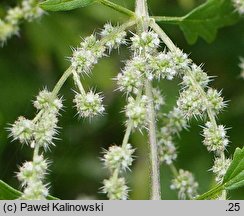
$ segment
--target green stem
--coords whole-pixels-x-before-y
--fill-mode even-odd
[[[158,153],[158,149],[156,135],[156,121],[154,105],[153,101],[152,88],[151,82],[147,81],[146,86],[146,96],[148,97],[149,101],[148,114],[149,134],[149,140],[151,151],[151,162],[152,182],[152,200],[161,200],[161,194],[160,175],[159,162]]]
[[[114,3],[107,0],[96,0],[100,3],[117,11],[126,15],[130,17],[134,17],[135,15],[136,14],[132,11],[126,8]]]
[[[160,173],[159,166],[158,149],[156,135],[156,117],[153,99],[152,90],[152,86],[151,81],[146,81],[145,84],[145,91],[149,101],[148,104],[148,110],[147,114],[148,120],[148,131],[150,150],[151,173],[151,199],[154,200],[161,200],[161,194]],[[139,34],[142,31],[148,31],[149,17],[148,11],[147,0],[137,0],[136,3],[136,15],[140,20],[140,22],[138,22],[138,28],[137,30]]]
[[[160,22],[168,24],[178,24],[183,21],[184,17],[175,17],[159,16],[151,16],[150,18],[154,19],[156,22]]]
[[[122,148],[126,148],[125,147],[128,143],[130,135],[132,130],[132,127],[133,125],[131,121],[127,124],[129,125],[127,126],[125,134],[123,140],[122,144]]]
[[[70,66],[64,73],[55,86],[52,92],[54,98],[55,97],[56,97],[58,93],[62,87],[63,85],[71,74],[72,74],[72,67]]]
[[[78,88],[81,94],[85,95],[86,93],[82,84],[80,80],[80,78],[75,70],[74,72],[73,70],[73,77],[75,84]]]
[[[177,169],[173,163],[169,165],[169,167],[175,178],[176,177],[179,175],[179,174]]]

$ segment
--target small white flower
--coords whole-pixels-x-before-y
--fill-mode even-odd
[[[155,32],[151,31],[147,32],[142,32],[142,34],[140,35],[135,35],[131,38],[132,44],[131,46],[132,50],[136,51],[140,53],[144,50],[148,53],[153,52],[159,47],[160,41],[158,36]]]
[[[40,91],[34,102],[34,104],[35,108],[39,110],[44,109],[53,109],[58,111],[58,110],[62,109],[63,105],[62,104],[62,100],[58,98],[55,98],[52,94],[52,92],[50,92],[45,89],[41,91]]]
[[[48,189],[46,185],[45,185],[40,181],[34,181],[36,182],[31,182],[24,190],[24,192],[22,196],[19,198],[22,200],[45,200],[48,195]]]
[[[102,115],[105,110],[104,106],[102,104],[103,98],[97,93],[93,93],[95,92],[91,91],[86,94],[79,94],[77,93],[74,100],[75,105],[77,109],[78,113],[80,117],[93,117],[97,115]]]
[[[211,170],[217,175],[216,177],[216,181],[219,182],[221,182],[231,162],[231,160],[229,159],[227,159],[220,157],[216,158],[215,159],[214,164]]]
[[[198,90],[198,89],[193,86],[186,89],[184,89],[180,94],[180,96],[178,100],[177,99],[177,104],[180,110],[184,113],[186,117],[190,118],[193,116],[201,116],[206,110],[207,106],[203,103],[206,101],[202,99],[201,95]]]
[[[158,79],[162,79],[167,78],[165,79],[171,80],[176,76],[177,72],[177,68],[174,67],[174,63],[172,58],[170,54],[169,56],[169,53],[161,52],[156,56],[150,56],[149,61],[150,66],[154,72],[156,78]]]
[[[192,64],[190,68],[187,70],[191,70],[191,75],[189,74],[185,74],[183,77],[183,81],[182,83],[183,85],[188,87],[194,85],[192,82],[192,79],[198,83],[203,88],[207,86],[210,81],[209,76],[202,70],[201,66],[198,66],[194,64]]]
[[[173,142],[169,142],[165,143],[165,140],[159,140],[158,145],[159,143],[159,158],[162,163],[166,163],[168,165],[172,164],[176,159],[177,158],[177,154],[175,144],[174,146]]]
[[[107,195],[110,200],[126,200],[128,196],[128,187],[125,182],[125,179],[121,177],[122,178],[113,177],[113,176],[109,179],[105,179],[103,182],[104,186],[102,188],[103,193],[106,193]]]
[[[127,119],[128,117],[127,123],[131,121],[133,125],[134,129],[135,128],[145,127],[147,123],[146,122],[147,108],[148,100],[147,96],[143,95],[140,99],[136,100],[132,97],[129,97],[128,99],[128,103],[125,109]]]
[[[37,156],[33,162],[25,162],[20,169],[19,173],[17,173],[17,176],[18,180],[22,182],[22,186],[26,186],[29,182],[37,181],[42,181],[45,177],[48,166],[48,164],[46,160],[45,161],[42,155],[38,156]]]
[[[204,138],[203,144],[207,146],[208,151],[210,151],[223,152],[228,144],[229,142],[229,141],[226,136],[226,130],[223,125],[218,125],[216,126],[211,123],[212,122],[207,122],[203,130],[203,134]]]
[[[217,90],[210,88],[209,88],[207,92],[207,107],[212,110],[215,114],[218,114],[226,105],[226,104],[221,96],[221,92],[218,92]]]
[[[142,75],[140,71],[136,70],[127,69],[118,74],[116,78],[118,86],[120,86],[117,88],[121,91],[125,91],[128,95],[128,93],[132,93],[137,94],[142,86],[143,86]]]
[[[126,32],[124,31],[118,31],[119,29],[119,27],[115,27],[110,23],[108,23],[104,25],[104,29],[101,32],[101,37],[103,38],[107,37],[108,38],[105,44],[105,45],[108,49],[110,52],[112,49],[116,49],[118,48],[122,45],[125,45],[126,43],[126,38],[125,40],[126,34]]]
[[[156,111],[159,111],[161,108],[165,103],[164,97],[162,95],[161,91],[157,88],[153,88],[152,90],[153,100],[154,106]]]
[[[187,197],[191,199],[195,197],[197,194],[198,183],[195,180],[193,174],[188,171],[187,171],[180,169],[179,172],[178,176],[174,179],[173,178],[172,183],[170,187],[173,190],[179,190],[178,195],[179,199],[186,199]]]
[[[179,73],[183,72],[188,69],[191,62],[192,62],[191,59],[189,59],[187,54],[182,52],[180,49],[175,50],[177,51],[172,52],[168,52],[168,54],[172,60],[174,65],[175,66],[173,66],[176,71],[177,69],[177,73]]]
[[[31,140],[33,135],[33,131],[35,128],[35,127],[34,123],[30,120],[26,119],[26,118],[21,116],[21,117],[18,118],[9,130],[10,130],[11,134],[10,134],[13,138],[14,140],[18,140],[21,142],[19,143],[24,143],[28,144]]]
[[[49,149],[50,144],[51,145],[54,145],[53,140],[56,139],[56,135],[58,134],[57,128],[58,129],[57,123],[58,121],[57,114],[51,111],[45,111],[39,121],[36,123],[34,133],[34,138],[37,144],[44,147],[44,149]]]
[[[102,159],[104,162],[105,167],[113,171],[116,169],[123,170],[129,169],[129,166],[131,166],[133,159],[132,154],[133,154],[135,150],[132,148],[131,144],[127,144],[125,147],[113,146],[111,146],[104,156],[104,158]]]

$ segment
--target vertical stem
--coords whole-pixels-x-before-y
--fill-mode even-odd
[[[160,177],[159,164],[158,153],[158,149],[156,135],[156,121],[154,105],[153,100],[152,89],[151,82],[147,81],[146,84],[146,94],[149,99],[148,115],[149,133],[149,140],[151,152],[151,169],[152,177],[151,175],[152,186],[151,199],[154,200],[160,200],[161,198],[161,192]]]
[[[156,121],[154,105],[153,100],[152,90],[152,86],[150,81],[146,81],[145,86],[146,94],[149,100],[148,112],[149,138],[150,149],[151,169],[151,199],[154,200],[160,200],[161,198],[161,192],[160,177],[159,166],[158,153],[156,135]],[[147,3],[147,0],[136,0],[136,8],[135,12],[137,17],[141,19],[141,22],[139,22],[138,31],[142,31],[140,30],[146,31],[148,30],[149,18]]]

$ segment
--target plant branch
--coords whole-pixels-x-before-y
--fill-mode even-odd
[[[132,11],[126,8],[114,3],[107,0],[96,0],[100,3],[117,11],[126,15],[130,17],[134,17],[135,15],[136,14]]]
[[[154,19],[156,22],[160,22],[168,24],[179,24],[179,22],[182,22],[184,18],[185,17],[175,17],[159,16],[151,16],[150,18]]]
[[[151,192],[151,199],[154,200],[161,200],[161,192],[160,177],[159,164],[158,151],[156,135],[156,121],[154,105],[153,100],[152,90],[152,86],[150,81],[146,81],[145,84],[145,88],[146,96],[147,96],[149,100],[148,105],[148,120],[149,132],[148,130],[150,148],[151,176],[151,185],[152,183]],[[136,10],[135,8],[136,15],[140,20],[140,22],[138,22],[138,32],[145,31],[149,30],[148,29],[149,14],[148,13],[147,1],[145,0],[137,0],[136,3]]]
[[[151,169],[152,175],[151,179],[152,183],[152,192],[151,196],[152,200],[161,200],[161,194],[160,175],[159,166],[158,149],[156,135],[156,123],[155,110],[153,100],[152,89],[151,82],[147,81],[146,84],[146,96],[147,96],[149,100],[148,113],[149,135],[149,140],[151,151]]]

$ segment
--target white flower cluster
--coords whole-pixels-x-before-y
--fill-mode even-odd
[[[147,121],[146,115],[147,117],[147,110],[148,100],[147,96],[143,95],[139,100],[135,99],[134,98],[130,96],[128,99],[128,103],[125,110],[126,116],[128,118],[127,123],[132,122],[133,126],[133,128],[141,128],[146,127],[147,124],[146,119]]]
[[[23,117],[19,117],[10,129],[11,135],[14,140],[18,140],[22,143],[25,143],[29,145],[33,148],[37,145],[45,148],[45,149],[49,148],[49,144],[53,144],[53,140],[57,134],[57,130],[58,128],[57,124],[58,120],[57,118],[59,111],[62,107],[62,100],[57,98],[53,96],[51,92],[49,92],[45,89],[45,90],[41,91],[34,102],[34,105],[39,111],[41,115],[37,121],[33,120],[29,120]]]
[[[178,107],[184,112],[186,117],[190,119],[192,117],[202,117],[209,109],[216,116],[226,105],[221,96],[221,93],[214,89],[207,87],[210,80],[206,73],[201,70],[201,68],[195,65],[193,65],[188,69],[188,73],[183,76],[183,80],[182,84],[183,86],[183,90],[180,94],[180,96],[177,102]],[[205,91],[206,87],[208,89]]]
[[[19,25],[22,20],[33,21],[31,20],[36,19],[43,15],[43,11],[38,5],[38,1],[36,0],[23,0],[19,7],[17,6],[8,10],[5,19],[3,20],[0,19],[0,42],[4,42],[13,35],[17,35],[19,30]]]
[[[178,107],[184,115],[187,120],[193,117],[198,117],[202,118],[206,115],[208,115],[209,121],[205,125],[203,132],[204,139],[203,144],[207,146],[208,151],[213,151],[217,157],[223,154],[229,142],[226,136],[226,130],[223,125],[217,125],[215,118],[223,108],[227,105],[221,96],[221,92],[207,86],[212,79],[204,72],[200,66],[196,66],[192,61],[188,61],[188,67],[182,77],[183,81],[181,83],[183,87],[177,102]],[[223,172],[219,170],[218,174],[215,166],[216,179],[220,180],[221,177],[223,177]]]
[[[122,45],[125,45],[126,43],[126,38],[125,40],[126,34],[126,32],[124,31],[118,31],[119,30],[119,26],[117,27],[112,26],[111,23],[108,23],[104,25],[104,29],[100,32],[102,38],[108,38],[105,43],[105,46],[108,48],[109,52],[113,49],[117,49],[118,48]],[[118,34],[115,34],[113,33],[117,31],[117,33]]]
[[[174,138],[175,134],[179,134],[182,130],[182,129],[187,128],[187,121],[185,117],[182,113],[180,109],[174,106],[173,110],[168,113],[163,120],[163,126],[158,133],[159,157],[161,162],[165,162],[167,165],[172,164],[175,159],[177,158],[177,154],[176,149],[174,142]]]
[[[98,41],[94,35],[91,35],[83,40],[80,44],[80,45],[81,46],[74,50],[73,55],[70,60],[71,60],[71,65],[74,71],[78,73],[79,74],[88,74],[91,70],[95,64],[97,64],[99,58],[103,57],[105,52],[105,47]]]
[[[211,170],[216,174],[216,182],[221,182],[224,176],[225,175],[228,168],[231,163],[231,160],[230,159],[226,159],[221,157],[216,157],[218,158],[215,158],[214,164]]]
[[[112,171],[116,170],[117,169],[123,171],[130,168],[128,167],[131,166],[133,161],[133,157],[132,156],[135,150],[135,149],[132,148],[131,144],[127,144],[125,147],[115,146],[111,146],[108,151],[106,151],[103,159],[105,167]]]
[[[218,125],[220,126],[214,125],[211,122],[207,122],[204,129],[203,128],[203,133],[204,139],[203,144],[206,145],[208,150],[216,152],[217,154],[218,155],[225,150],[229,142],[229,141],[226,136],[226,130],[223,125]]]
[[[47,169],[48,164],[46,160],[44,160],[43,155],[38,155],[38,151],[35,151],[41,147],[45,149],[49,148],[50,144],[54,145],[53,140],[56,138],[58,126],[57,126],[59,111],[62,107],[62,100],[53,95],[53,94],[45,89],[41,91],[34,102],[34,106],[39,112],[33,120],[29,120],[23,117],[19,117],[9,130],[11,131],[11,135],[14,140],[19,140],[20,143],[24,143],[28,145],[32,148],[35,148],[34,153],[33,161],[24,163],[17,175],[18,179],[22,182],[22,186],[25,187],[23,195],[20,199],[30,199],[35,200],[44,199],[48,195],[48,191],[47,186],[43,184],[43,182]]]
[[[242,15],[244,14],[244,0],[232,0],[233,3],[236,10],[236,12],[237,10],[239,14]]]
[[[179,199],[184,199],[188,198],[190,199],[194,198],[197,194],[198,183],[196,182],[195,181],[194,176],[188,171],[187,171],[180,169],[179,172],[178,176],[174,179],[173,178],[172,183],[170,187],[173,190],[179,190],[178,195]]]
[[[109,179],[105,179],[103,183],[104,183],[104,186],[102,187],[103,193],[107,194],[110,200],[126,200],[128,196],[128,188],[127,186],[124,178],[120,178],[116,176],[113,176]]]
[[[147,32],[142,32],[141,35],[134,35],[131,39],[132,42],[131,49],[139,55],[143,52],[150,53],[151,53],[155,52],[158,47],[159,47],[160,41],[158,36],[155,32],[151,31]]]
[[[97,93],[92,92],[94,91],[89,91],[88,93],[84,94],[76,93],[76,95],[74,99],[74,102],[77,109],[78,113],[80,117],[93,117],[97,115],[103,114],[103,113],[105,110],[104,106],[102,105],[103,97],[99,96],[101,95]]]
[[[70,59],[73,70],[77,72],[79,74],[88,74],[92,69],[95,64],[97,64],[98,60],[99,59],[106,55],[105,54],[106,49],[110,51],[114,48],[118,48],[120,45],[125,44],[126,31],[120,30],[119,25],[118,27],[114,27],[110,24],[105,24],[104,28],[101,32],[101,40],[97,40],[96,36],[92,35],[88,37],[85,38],[80,44],[80,46],[73,51],[73,55]]]
[[[117,199],[119,200],[123,200],[127,199],[128,195],[128,186],[126,185],[125,178],[123,177],[119,177],[120,174],[131,166],[133,161],[133,154],[135,150],[135,149],[132,148],[131,144],[126,144],[121,147],[117,146],[113,146],[109,148],[109,150],[105,152],[104,158],[101,160],[103,161],[106,168],[110,170],[112,175],[109,179],[105,179],[103,182],[104,186],[102,188],[103,193],[107,194],[108,198],[111,200]]]
[[[48,189],[47,185],[43,185],[43,181],[47,172],[48,164],[46,160],[45,161],[42,155],[40,155],[33,158],[35,159],[31,162],[25,162],[20,169],[19,173],[17,173],[17,177],[20,182],[22,182],[22,186],[25,187],[23,193],[23,194],[20,198],[20,199],[29,200],[41,200],[45,199],[48,194]]]

